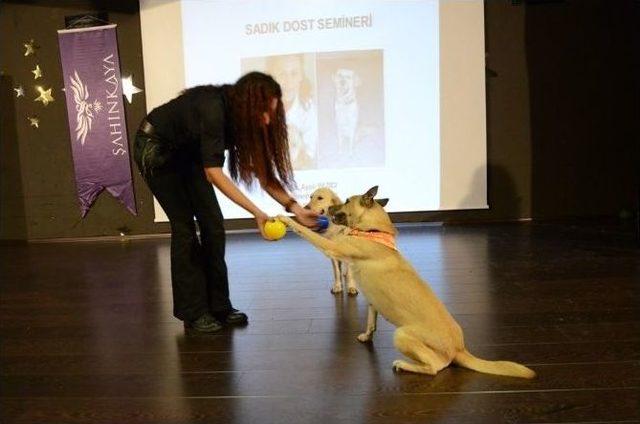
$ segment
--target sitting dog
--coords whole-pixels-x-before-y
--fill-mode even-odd
[[[395,247],[396,230],[383,207],[388,200],[374,200],[378,187],[374,187],[362,195],[352,196],[342,205],[332,207],[330,212],[335,223],[343,225],[339,230],[335,230],[330,239],[321,236],[285,216],[277,217],[305,239],[331,258],[348,262],[361,290],[370,304],[366,331],[358,336],[360,342],[370,341],[376,328],[377,312],[397,327],[394,336],[394,346],[402,353],[414,361],[397,360],[393,362],[393,369],[433,375],[452,363],[477,371],[491,374],[527,378],[535,378],[535,372],[524,366],[510,361],[487,361],[474,356],[465,349],[462,329],[417,272]]]
[[[339,68],[333,75],[333,81],[335,92],[334,108],[336,131],[338,142],[339,153],[352,155],[356,141],[359,119],[359,106],[356,93],[356,89],[360,84],[360,79],[358,75],[354,70],[345,68]]]
[[[334,275],[334,283],[331,289],[332,294],[342,293],[345,279],[349,296],[354,296],[358,294],[355,282],[349,268],[348,263],[331,258]],[[330,188],[319,188],[311,194],[309,203],[304,207],[322,215],[328,215],[329,208],[343,204],[340,199]]]

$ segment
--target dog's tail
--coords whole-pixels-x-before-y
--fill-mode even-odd
[[[535,377],[536,373],[532,370],[518,363],[507,361],[489,361],[478,358],[474,356],[465,349],[465,350],[458,352],[453,361],[456,364],[469,369],[484,373],[507,376],[517,377],[530,379]]]

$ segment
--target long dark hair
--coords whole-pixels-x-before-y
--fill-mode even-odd
[[[303,109],[308,110],[313,93],[313,89],[311,83],[304,70],[304,54],[292,54],[288,55],[269,56],[266,60],[266,66],[267,72],[269,72],[276,78],[278,78],[278,70],[288,60],[294,60],[299,68],[302,75],[302,80],[298,89],[298,97],[303,108]]]
[[[229,169],[231,177],[236,181],[241,181],[250,187],[256,178],[263,187],[278,185],[289,188],[295,185],[290,158],[285,114],[282,102],[282,93],[279,84],[269,75],[258,72],[250,72],[242,77],[233,85],[225,86],[230,105],[234,144],[229,150]],[[263,125],[263,112],[270,113],[270,125]],[[276,110],[272,113],[271,104],[274,98],[278,99]]]

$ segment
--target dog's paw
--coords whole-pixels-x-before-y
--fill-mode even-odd
[[[342,293],[343,289],[342,286],[338,285],[333,285],[335,286],[332,286],[331,290],[330,290],[332,294],[337,294]]]
[[[363,343],[371,342],[373,338],[373,335],[374,334],[365,332],[366,333],[362,333],[357,336],[357,340]]]
[[[292,221],[293,220],[289,217],[284,215],[277,215],[276,218],[279,221],[285,224],[286,225],[290,225],[290,224]]]
[[[350,287],[348,290],[348,295],[351,296],[355,296],[359,293],[358,292],[357,288],[353,287]]]
[[[392,364],[392,368],[394,372],[400,372],[404,370],[405,370],[405,368],[406,362],[402,360],[394,360]]]

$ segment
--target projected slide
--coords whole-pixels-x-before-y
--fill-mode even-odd
[[[270,74],[281,84],[288,128],[290,151],[297,187],[293,193],[301,204],[305,204],[313,190],[328,186],[344,199],[378,184],[380,196],[391,198],[386,208],[390,212],[428,211],[459,208],[486,207],[486,152],[484,94],[484,46],[482,1],[440,2],[436,0],[407,1],[357,0],[350,1],[282,0],[205,1],[167,0],[163,5],[147,0],[140,0],[148,108],[174,98],[179,89],[196,85],[232,83],[249,71],[262,71]],[[242,189],[261,209],[270,214],[282,213],[282,208],[258,188]],[[218,192],[218,197],[225,219],[245,218],[249,215]],[[182,37],[177,43],[162,30],[170,23]],[[172,59],[184,66],[169,73],[163,70]],[[163,210],[156,206],[156,221],[166,220]]]
[[[438,2],[432,1],[410,2],[401,10],[391,2],[325,2],[312,9],[307,2],[291,1],[200,2],[182,1],[183,38],[186,86],[227,83],[252,70],[270,72],[282,86],[290,139],[290,150],[298,186],[294,194],[303,205],[316,187],[328,186],[343,197],[359,193],[373,185],[379,185],[381,195],[390,197],[389,211],[433,210],[439,208],[439,167]],[[277,213],[282,209],[259,190],[245,191],[262,208],[271,213]],[[220,194],[219,198],[225,218],[249,217],[247,213]]]

